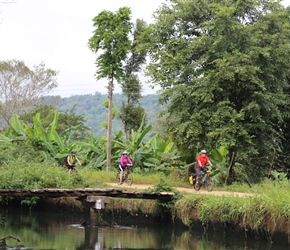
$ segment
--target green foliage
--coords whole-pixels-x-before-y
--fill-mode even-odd
[[[26,164],[34,162],[40,162],[38,163],[51,159],[52,161],[52,158],[48,157],[48,155],[43,152],[43,153],[35,148],[29,141],[11,141],[9,145],[9,146],[2,147],[0,151],[0,166],[6,164],[6,165],[12,162],[16,159],[22,159],[22,161]]]
[[[53,188],[78,188],[87,186],[86,181],[79,175],[71,174],[73,175],[68,175],[66,168],[60,167],[53,162],[47,161],[41,164],[35,163],[27,163],[20,158],[16,158],[14,161],[10,161],[8,165],[6,164],[1,165],[0,178],[1,178],[0,189],[30,189]]]
[[[98,79],[104,78],[120,80],[123,76],[123,70],[121,62],[126,58],[128,51],[131,45],[128,37],[132,26],[130,20],[131,10],[127,7],[122,7],[124,8],[119,8],[117,12],[115,13],[108,11],[103,11],[98,14],[93,20],[93,25],[96,29],[94,31],[93,36],[89,40],[88,46],[92,51],[96,53],[100,50],[103,52],[99,55],[96,61],[97,68],[96,77]]]
[[[124,138],[121,133],[117,134],[113,140],[113,155],[119,155],[119,157],[113,158],[117,165],[119,158],[123,151],[125,150],[129,152],[129,156],[132,158],[134,165],[134,171],[137,172],[145,171],[146,172],[161,172],[167,175],[175,168],[178,168],[184,166],[180,159],[180,156],[178,156],[177,151],[174,147],[174,143],[170,141],[166,141],[162,139],[158,133],[147,140],[146,136],[151,130],[152,126],[144,126],[145,117],[143,117],[143,121],[137,131],[132,130],[130,135],[128,139]]]
[[[125,135],[130,134],[128,133],[132,130],[137,130],[142,122],[143,117],[146,116],[144,109],[144,108],[139,105],[139,106],[136,105],[132,103],[127,103],[129,104],[122,103],[118,116],[121,120],[124,126],[124,129]],[[147,123],[147,118],[146,121]]]
[[[144,46],[148,49],[151,61],[147,69],[147,75],[151,77],[152,83],[160,85],[160,103],[168,103],[166,113],[166,130],[181,152],[197,152],[202,148],[218,148],[223,145],[228,149],[230,156],[235,153],[234,163],[238,162],[246,166],[246,170],[250,171],[254,168],[260,168],[255,173],[257,178],[265,175],[264,169],[270,165],[274,150],[279,152],[283,149],[278,141],[283,141],[283,131],[280,126],[284,123],[284,119],[289,116],[289,78],[290,66],[288,62],[290,50],[289,45],[290,28],[289,23],[289,10],[274,1],[182,1],[172,0],[170,5],[163,5],[155,14],[156,22],[150,25],[144,33]]]
[[[95,29],[92,36],[89,40],[88,46],[93,52],[97,53],[101,50],[101,54],[98,54],[96,61],[97,70],[96,75],[97,79],[105,78],[109,80],[108,85],[108,111],[107,144],[106,168],[110,170],[111,164],[111,150],[112,128],[112,116],[114,80],[121,81],[124,76],[124,70],[122,66],[123,62],[125,59],[130,48],[130,44],[129,35],[132,25],[130,21],[131,10],[127,7],[117,9],[119,10],[115,13],[103,10],[100,14],[93,19]]]
[[[142,85],[136,73],[140,72],[142,64],[144,64],[146,60],[146,50],[135,50],[138,46],[138,38],[146,26],[146,24],[144,21],[137,19],[134,26],[133,35],[131,43],[131,47],[127,56],[124,67],[125,71],[125,75],[121,84],[123,93],[126,97],[126,102],[123,102],[119,113],[119,117],[123,123],[124,127],[125,136],[127,137],[128,133],[133,129],[135,130],[139,128],[145,113],[144,109],[140,106],[139,101],[141,98],[141,93]]]
[[[177,200],[181,199],[182,195],[181,194],[177,189],[172,187],[164,178],[160,178],[159,182],[155,185],[154,186],[154,187],[149,189],[149,191],[154,192],[170,192],[175,193],[175,195],[173,199],[169,202],[163,203],[161,203],[162,206],[168,209],[171,213],[171,214],[174,213],[174,205]]]
[[[153,187],[152,191],[155,192],[171,192],[176,191],[171,185],[164,180],[164,178],[162,178],[158,181],[160,182],[158,183]]]
[[[290,182],[285,178],[282,177],[274,181],[266,180],[260,184],[253,187],[247,197],[229,196],[221,196],[198,194],[187,194],[182,197],[175,204],[176,216],[182,219],[183,223],[189,226],[193,223],[191,216],[193,211],[197,211],[195,220],[196,219],[200,220],[205,228],[207,227],[210,221],[219,221],[223,223],[228,223],[235,224],[246,229],[250,228],[255,231],[264,230],[266,229],[269,233],[273,233],[279,226],[282,221],[287,221],[290,214],[289,198],[290,196]]]
[[[104,101],[108,102],[106,94],[95,93],[91,95],[78,95],[70,97],[63,98],[61,102],[58,103],[57,110],[60,114],[60,121],[61,119],[61,112],[71,110],[75,106],[74,110],[77,115],[84,115],[86,119],[85,126],[91,128],[91,129],[97,137],[106,136],[107,130],[106,131],[107,126],[103,128],[102,124],[103,122],[107,123],[107,108],[102,105]],[[142,96],[139,100],[141,106],[143,107],[146,114],[147,122],[148,126],[150,123],[153,127],[151,132],[152,134],[157,132],[157,125],[154,121],[156,120],[157,116],[157,112],[163,109],[163,105],[158,105],[158,95],[154,94],[150,95]],[[119,111],[121,108],[122,102],[126,102],[125,96],[116,92],[114,95],[114,107]],[[118,119],[113,119],[113,132],[116,133],[123,130],[123,126],[122,122]]]

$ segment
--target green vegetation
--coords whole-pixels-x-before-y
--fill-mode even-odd
[[[179,178],[179,180],[173,177],[158,173],[144,174],[134,173],[134,183],[143,184],[152,184],[153,188],[143,190],[150,192],[174,192],[178,194],[172,203],[165,204],[166,209],[171,211],[173,218],[180,218],[185,225],[191,226],[195,219],[200,220],[206,229],[209,222],[218,222],[234,224],[246,229],[250,228],[254,230],[266,230],[271,233],[277,230],[283,231],[283,226],[287,224],[290,213],[289,199],[290,195],[290,183],[284,176],[280,176],[278,180],[272,181],[266,180],[254,186],[250,189],[246,186],[235,184],[231,190],[228,186],[219,188],[219,190],[235,191],[237,190],[252,191],[245,196],[240,197],[232,195],[216,196],[211,193],[205,194],[197,193],[191,194],[184,191],[177,192],[176,188],[181,186],[190,188],[194,188]],[[12,164],[6,165],[2,165],[0,175],[1,180],[0,189],[27,189],[50,188],[105,188],[109,186],[106,183],[116,182],[115,178],[117,171],[108,172],[86,167],[78,167],[78,173],[68,175],[66,168],[57,166],[52,163],[47,162],[41,165],[33,164],[26,164],[20,157]],[[155,203],[151,203],[152,207],[146,203],[142,208],[142,202],[138,201],[126,205],[125,201],[119,202],[120,206],[125,206],[130,212],[130,207],[134,203],[134,207],[140,211],[147,211],[147,213],[159,214],[161,211]],[[37,199],[27,198],[21,202],[31,207],[37,203]],[[1,202],[8,203],[8,205],[10,200],[2,197]],[[194,213],[196,217],[192,217]]]
[[[77,95],[70,97],[63,98],[61,101],[55,101],[57,104],[56,110],[61,113],[62,112],[69,112],[74,106],[74,110],[77,115],[83,115],[86,120],[84,124],[91,129],[94,133],[96,137],[106,136],[106,129],[102,125],[103,122],[107,120],[107,108],[103,104],[107,99],[107,94],[101,94],[97,92],[90,95]],[[158,112],[164,108],[164,105],[158,105],[158,99],[159,95],[155,94],[147,95],[141,97],[139,101],[141,106],[143,107],[146,114],[147,119],[147,123],[153,125],[153,129],[151,133],[157,133],[157,124],[156,120],[158,116]],[[114,105],[120,112],[123,102],[126,102],[126,97],[123,95],[115,92],[114,97]],[[123,130],[123,125],[121,121],[115,117],[113,119],[113,132],[116,133]]]
[[[0,63],[1,88],[8,91],[0,99],[0,116],[8,125],[0,134],[0,164],[1,188],[42,188],[46,187],[65,188],[105,186],[105,182],[115,182],[115,168],[123,151],[127,150],[134,163],[134,182],[154,184],[154,190],[168,191],[177,186],[188,186],[188,173],[194,170],[194,162],[201,148],[206,148],[214,166],[212,174],[216,190],[246,191],[254,195],[248,198],[183,195],[167,208],[176,209],[185,224],[190,225],[190,209],[197,209],[199,218],[205,226],[213,217],[224,223],[236,223],[245,228],[249,226],[255,229],[268,226],[268,220],[273,222],[270,231],[289,217],[288,198],[290,165],[288,157],[290,133],[288,129],[289,125],[290,98],[289,93],[290,66],[289,62],[290,8],[284,8],[275,0],[239,1],[184,1],[170,0],[170,4],[161,6],[155,13],[155,23],[146,26],[143,22],[136,23],[138,36],[129,36],[133,26],[130,19],[131,11],[126,6],[115,13],[104,11],[94,18],[95,33],[89,41],[89,47],[93,52],[102,51],[96,61],[96,79],[108,78],[109,102],[105,95],[97,94],[68,98],[55,109],[51,106],[46,106],[34,95],[46,93],[55,86],[55,71],[45,69],[43,64],[36,67],[34,73],[18,60]],[[140,83],[136,75],[144,61],[146,53],[150,56],[146,73],[152,82],[160,87],[159,96],[140,97]],[[83,164],[78,174],[69,176],[63,166],[63,159],[73,148]],[[22,89],[23,83],[27,93],[35,89],[32,99],[19,95],[12,95],[8,90]],[[31,84],[27,87],[15,72],[19,68],[28,73]],[[113,120],[112,106],[118,110],[120,119],[129,126],[122,126]],[[124,95],[115,95],[112,103],[114,81],[121,85]],[[129,107],[134,122],[124,115]],[[108,121],[106,130],[100,126],[107,117]],[[162,116],[155,120],[159,106]],[[31,199],[27,204],[35,204],[35,200]],[[140,101],[141,108],[134,105]],[[38,100],[43,105],[35,106]],[[145,109],[148,102],[151,109]],[[104,172],[105,168],[113,171]]]
[[[176,216],[182,219],[183,223],[190,226],[193,221],[191,211],[197,210],[198,212],[195,219],[201,220],[205,228],[209,222],[219,222],[233,224],[237,225],[242,228],[246,229],[250,228],[257,231],[261,230],[265,230],[270,233],[276,231],[286,232],[285,230],[290,214],[289,198],[290,192],[290,184],[288,181],[280,182],[272,182],[266,181],[261,184],[256,186],[252,192],[246,197],[224,196],[204,195],[200,194],[196,195],[187,194],[175,204]]]
[[[155,13],[155,22],[148,26],[142,39],[150,57],[147,73],[153,83],[160,87],[160,102],[168,105],[163,113],[166,120],[164,128],[179,150],[182,155],[191,152],[193,156],[203,148],[214,150],[224,146],[228,151],[227,164],[233,177],[236,170],[242,169],[256,179],[262,179],[272,167],[280,171],[290,168],[287,152],[289,152],[289,113],[290,107],[289,84],[290,70],[289,57],[290,51],[289,42],[290,32],[289,17],[290,9],[284,7],[274,0],[240,1],[225,0],[221,1],[186,1],[170,0],[170,4],[162,5]]]

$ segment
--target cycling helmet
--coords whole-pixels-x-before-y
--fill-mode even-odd
[[[121,154],[126,155],[124,154],[128,155],[128,153],[129,152],[125,151]]]
[[[206,154],[206,150],[202,149],[204,150],[201,150],[201,152],[202,154]]]
[[[73,150],[70,152],[75,154],[76,152],[77,151]]]

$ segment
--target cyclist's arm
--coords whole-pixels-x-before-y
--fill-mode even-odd
[[[213,165],[209,159],[208,161],[209,164],[212,168],[213,166]]]
[[[81,165],[81,163],[77,157],[76,158],[76,159],[79,165]]]
[[[133,163],[131,159],[129,158],[128,157],[129,163],[126,164],[131,164],[133,167]]]
[[[201,169],[203,167],[200,160],[196,161],[198,162],[198,164],[200,167]]]

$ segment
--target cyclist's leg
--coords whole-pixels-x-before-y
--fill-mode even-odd
[[[119,184],[122,184],[123,182],[123,172],[124,172],[122,167],[119,163],[120,176],[120,180]]]
[[[196,167],[195,169],[196,171],[196,184],[199,185],[200,184],[201,172],[201,168]]]
[[[78,172],[75,164],[73,164],[72,171],[73,172],[77,173]]]
[[[73,166],[69,165],[67,165],[68,170],[68,174],[72,174],[71,173],[73,169]]]

